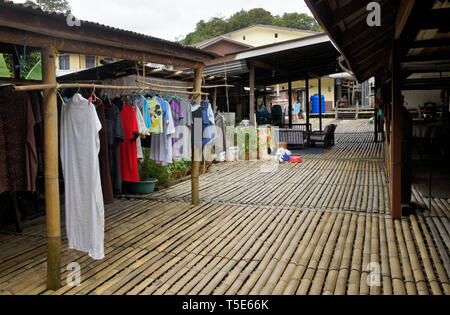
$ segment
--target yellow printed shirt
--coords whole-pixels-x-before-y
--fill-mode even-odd
[[[164,132],[163,125],[163,110],[161,105],[157,99],[156,97],[152,98],[154,99],[148,100],[151,119],[152,124],[151,128],[149,128],[150,133],[153,134],[161,134]]]

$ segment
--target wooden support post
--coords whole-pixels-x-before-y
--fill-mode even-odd
[[[289,128],[292,129],[293,127],[293,113],[292,115],[293,110],[292,93],[292,79],[289,79],[288,86],[288,101],[289,107],[288,105],[289,117]]]
[[[360,104],[358,99],[356,99],[356,113],[355,117],[357,121],[359,118],[359,112]],[[353,90],[354,96],[355,94],[355,87]]]
[[[200,204],[199,197],[199,180],[200,168],[202,153],[202,148],[197,147],[195,139],[197,135],[196,132],[198,132],[194,120],[193,137],[192,164],[191,180],[191,184],[192,192],[191,190],[192,200],[192,205],[197,206]],[[201,88],[204,69],[204,65],[200,65],[195,69],[194,76],[194,104],[201,104],[201,94],[197,94],[201,92]]]
[[[253,126],[255,125],[255,67],[253,63],[250,63],[250,90],[249,105],[250,125]]]
[[[375,130],[374,139],[375,143],[378,143],[379,129],[379,110],[375,104],[374,105],[375,109],[374,110],[375,115],[374,118]],[[378,75],[375,79],[375,100],[376,98],[377,92],[381,84],[380,85],[380,81],[381,81],[379,76]]]
[[[48,243],[47,254],[47,288],[50,290],[58,290],[61,286],[61,241],[59,183],[58,130],[57,98],[56,89],[49,89],[44,91],[44,139],[45,161],[45,189],[46,211],[47,239]],[[42,71],[44,84],[56,84],[56,74],[54,53],[51,48],[42,48]]]
[[[448,89],[447,90],[447,97],[446,102],[447,100],[447,109],[450,113],[450,88]]]
[[[21,78],[21,72],[19,56],[17,56],[14,52],[12,55],[12,77],[15,79],[20,80]]]
[[[217,88],[214,88],[213,97],[213,105],[212,103],[213,108],[213,112],[216,113],[217,113],[218,110],[217,105]]]
[[[21,233],[23,230],[22,220],[21,217],[18,202],[17,192],[11,192],[10,195],[11,199],[15,214],[16,220],[16,229],[17,233]]]
[[[264,97],[263,102],[265,108],[267,108],[267,86],[264,86],[264,90],[263,97]]]
[[[322,116],[322,81],[320,77],[318,80],[318,84],[319,102],[319,117],[320,129],[321,133],[323,131]]]
[[[310,101],[309,84],[309,78],[307,73],[306,78],[306,119],[307,129],[309,129],[310,119]],[[312,130],[307,130],[310,132],[312,132]]]
[[[402,125],[401,108],[402,104],[401,89],[401,75],[400,52],[400,45],[399,40],[394,40],[392,55],[392,135],[391,147],[392,167],[392,177],[391,181],[392,189],[392,212],[393,218],[401,218],[402,214],[401,200],[402,192],[402,144]]]
[[[378,132],[379,123],[378,108],[375,108],[374,124],[375,130],[375,136],[374,134],[375,143],[378,143],[378,136],[379,130]]]

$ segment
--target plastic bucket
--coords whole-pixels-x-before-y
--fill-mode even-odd
[[[291,155],[285,154],[284,156],[284,160],[285,162],[289,162],[291,158]]]
[[[301,163],[303,162],[301,157],[299,156],[292,156],[290,160],[291,163]]]
[[[128,193],[142,195],[153,193],[155,190],[155,186],[158,181],[157,179],[153,179],[148,181],[134,182],[123,182],[123,186],[124,190],[128,192]]]
[[[238,160],[238,147],[229,147],[226,152],[227,156],[226,157],[228,162],[233,162]]]

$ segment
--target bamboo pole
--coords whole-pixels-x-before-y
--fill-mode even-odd
[[[306,78],[306,97],[305,95],[306,101],[306,108],[305,106],[306,113],[306,117],[307,131],[309,132],[313,131],[309,129],[310,119],[310,101],[309,94],[310,96],[309,86],[309,78],[307,73]]]
[[[47,286],[49,290],[58,290],[61,286],[61,238],[60,215],[58,153],[58,129],[57,98],[56,89],[51,88],[46,90],[44,94],[44,111],[45,115],[44,126],[45,172],[45,188],[46,210],[47,238],[48,243],[47,248]],[[42,48],[42,60],[43,84],[56,85],[56,74],[54,54],[52,48]]]
[[[322,112],[322,80],[319,76],[318,80],[318,84],[319,102],[319,114],[320,128],[320,132],[324,131],[323,130]]]
[[[15,86],[15,90],[20,91],[46,90],[53,89],[76,88],[80,87],[81,88],[92,88],[94,87],[98,89],[105,89],[128,90],[150,90],[149,86],[144,88],[136,86],[125,86],[103,85],[91,84],[81,83],[83,84],[77,83],[70,83],[60,84],[54,83],[56,84],[43,84],[33,85],[19,86]],[[166,92],[170,92],[189,95],[193,94],[193,92],[188,92],[169,89],[162,88],[158,88],[155,90]],[[209,93],[198,92],[203,95],[209,95]]]
[[[194,123],[194,135],[193,139],[194,139],[193,147],[191,183],[192,189],[191,194],[192,200],[192,204],[197,207],[200,204],[199,199],[199,177],[201,157],[201,148],[199,148],[195,145],[195,141],[196,137],[195,132],[196,128]],[[201,89],[203,73],[204,69],[204,64],[195,69],[194,76],[194,104],[201,104]]]
[[[288,84],[288,100],[289,122],[289,128],[292,129],[293,127],[293,113],[292,115],[293,109],[292,92],[292,80],[290,77]]]
[[[217,88],[214,88],[213,99],[213,109],[214,113],[217,113]]]
[[[144,81],[137,80],[136,82],[150,86],[160,88],[169,88],[187,90],[185,89],[192,90],[195,88],[192,86],[184,86],[186,87],[181,86],[161,85]],[[222,85],[218,85],[202,86],[202,89],[213,89],[223,87],[231,87],[231,88],[235,87],[234,85],[224,84]]]
[[[401,67],[399,55],[400,53],[399,41],[395,40],[393,45],[392,62],[393,66],[392,73],[393,78],[392,81],[392,139],[391,143],[392,173],[391,185],[392,199],[392,214],[394,218],[401,218],[402,214],[401,200],[402,186],[402,162],[401,141],[402,131],[401,108],[402,107],[401,100]]]
[[[253,126],[255,125],[255,76],[255,67],[253,63],[251,63],[250,66],[250,87],[249,112],[249,116],[250,125]]]

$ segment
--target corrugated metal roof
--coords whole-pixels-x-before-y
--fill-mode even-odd
[[[201,50],[194,47],[184,45],[174,42],[151,36],[127,30],[120,29],[95,22],[81,20],[82,25],[86,25],[100,29],[112,31],[130,36],[148,40],[161,43],[170,46],[180,48],[212,57],[217,57],[217,55],[213,53]],[[21,10],[29,12],[37,15],[46,16],[54,18],[61,20],[67,20],[68,15],[65,13],[46,11],[42,10],[40,7],[33,6],[28,4],[16,3],[6,0],[0,0],[0,7],[5,7],[10,9]]]
[[[219,76],[224,75],[226,74],[231,76],[234,75],[239,75],[244,73],[248,73],[249,71],[246,60],[236,60],[238,61],[234,61],[223,63],[217,64],[206,67],[204,73],[207,76]]]

